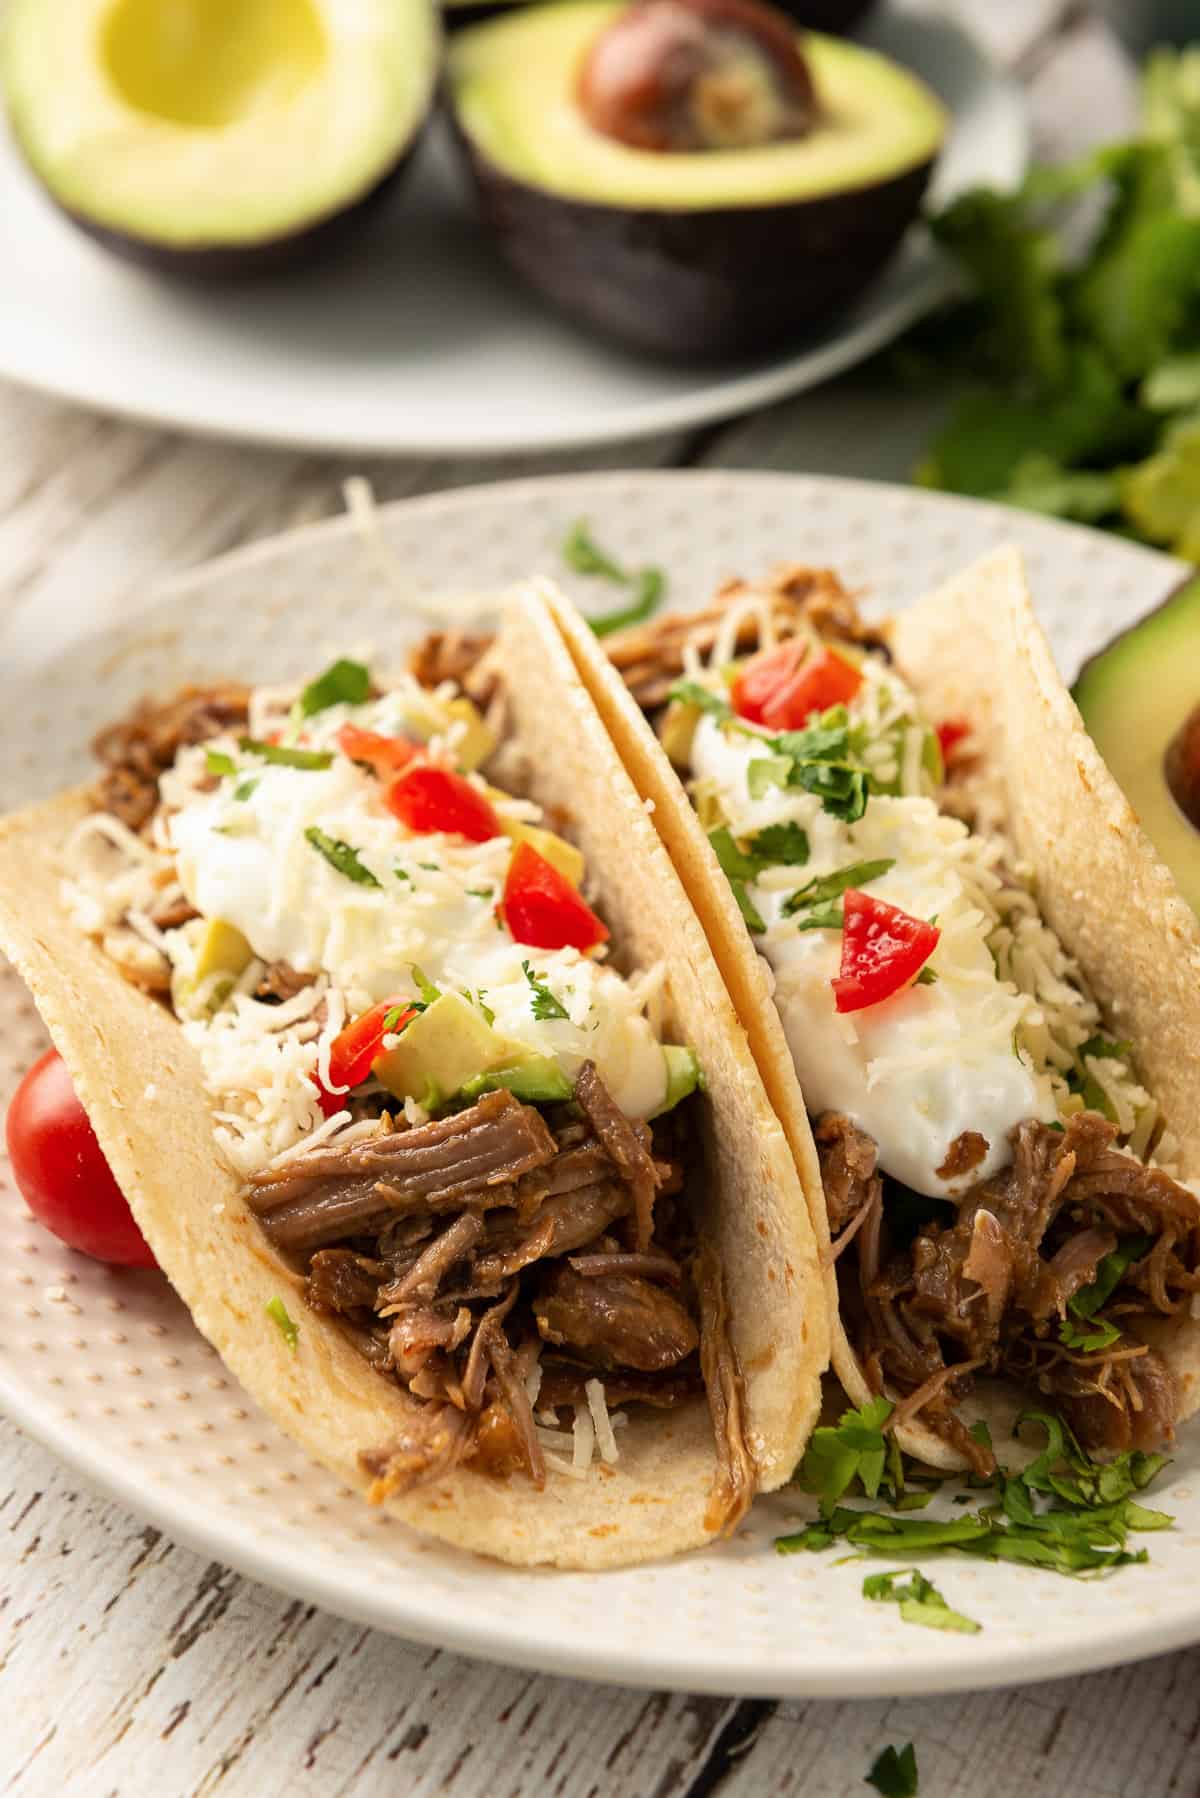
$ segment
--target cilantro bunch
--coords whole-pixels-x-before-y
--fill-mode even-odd
[[[962,270],[967,297],[920,326],[898,354],[897,366],[924,381],[957,375],[955,406],[916,473],[925,485],[998,500],[1113,529],[1200,561],[1200,48],[1155,52],[1144,70],[1141,135],[1065,166],[1036,169],[1014,194],[978,189],[962,196],[931,222],[935,238]]]

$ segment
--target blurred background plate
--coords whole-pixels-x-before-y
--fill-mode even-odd
[[[672,368],[630,355],[583,334],[521,288],[495,259],[475,223],[438,127],[427,138],[415,176],[349,255],[304,275],[241,288],[190,287],[145,275],[109,257],[60,217],[27,173],[6,135],[0,142],[0,375],[93,407],[201,434],[345,452],[454,455],[540,451],[616,441],[708,423],[809,387],[865,358],[937,301],[948,278],[925,234],[916,228],[893,264],[847,315],[782,354],[708,368]],[[863,39],[918,72],[948,103],[956,122],[930,193],[935,205],[978,181],[1007,186],[1019,179],[1028,156],[1025,111],[1019,91],[956,26],[898,9],[880,14]]]

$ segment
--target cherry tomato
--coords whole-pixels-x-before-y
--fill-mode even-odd
[[[859,889],[849,889],[844,896],[842,948],[840,974],[831,981],[838,1013],[854,1012],[879,1003],[895,994],[916,977],[940,940],[939,928]]]
[[[374,1061],[379,1057],[383,1036],[402,1030],[418,1012],[404,997],[395,997],[378,1003],[346,1026],[333,1041],[330,1051],[329,1069],[332,1085],[343,1088],[353,1088],[367,1079]],[[318,1079],[318,1093],[322,1111],[327,1118],[345,1106],[346,1093],[329,1091]],[[384,1020],[399,1008],[399,1016],[388,1026]]]
[[[964,718],[949,718],[937,725],[936,732],[944,765],[949,763],[956,749],[971,733],[970,722]]]
[[[387,806],[413,833],[420,834],[441,832],[460,836],[469,841],[481,842],[503,834],[496,813],[484,794],[466,778],[450,770],[428,763],[417,763],[391,784],[386,793]]]
[[[830,650],[810,651],[805,643],[793,639],[752,658],[735,679],[731,697],[735,711],[742,717],[776,731],[801,729],[814,714],[852,699],[862,686],[862,674],[848,659]]]
[[[158,1266],[106,1161],[62,1058],[52,1049],[33,1065],[18,1087],[7,1113],[6,1137],[15,1183],[33,1214],[59,1239],[75,1250],[114,1265],[149,1268]]]
[[[346,722],[337,733],[336,740],[340,749],[352,760],[369,765],[381,779],[396,775],[420,753],[420,747],[403,738],[383,735]]]
[[[513,938],[520,943],[549,950],[572,946],[584,953],[607,940],[610,932],[564,875],[526,842],[518,844],[510,863],[499,910]]]

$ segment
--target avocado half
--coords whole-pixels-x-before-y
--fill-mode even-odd
[[[557,4],[530,6],[460,32],[450,41],[446,81],[457,135],[471,171],[482,216],[507,260],[527,281],[577,319],[640,349],[685,359],[765,350],[853,298],[889,258],[918,209],[948,123],[942,105],[916,77],[879,54],[839,39],[809,34],[801,38],[822,116],[804,139],[757,148],[678,153],[633,149],[592,129],[576,99],[577,72],[594,40],[624,9],[623,0],[563,0]]]
[[[0,41],[0,72],[14,136],[30,168],[56,203],[85,230],[137,261],[168,270],[222,277],[288,265],[330,245],[387,188],[407,161],[432,104],[438,72],[440,27],[432,0],[163,0],[9,0]]]
[[[1093,740],[1189,903],[1200,915],[1200,829],[1183,808],[1182,798],[1194,813],[1200,800],[1200,730],[1191,722],[1200,710],[1200,579],[1183,584],[1163,605],[1092,658],[1076,680],[1074,697]]]

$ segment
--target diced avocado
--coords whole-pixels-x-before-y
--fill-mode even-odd
[[[496,743],[495,736],[472,701],[463,695],[446,702],[437,700],[433,694],[422,694],[420,698],[405,702],[405,721],[424,740],[445,734],[452,724],[461,723],[466,727],[456,739],[454,745],[454,761],[465,772],[473,772],[491,755]]]
[[[512,1058],[513,1044],[490,1026],[477,1009],[458,992],[444,992],[406,1027],[395,1046],[380,1056],[373,1065],[373,1073],[397,1098],[412,1098],[425,1104],[432,1087],[441,1098],[453,1096],[477,1075]]]
[[[557,834],[543,827],[507,817],[500,813],[500,822],[503,833],[515,844],[526,843],[576,887],[581,884],[585,869],[585,858],[577,847]],[[511,796],[499,789],[489,787],[486,794],[494,803],[507,801]]]
[[[521,1061],[494,1068],[467,1082],[462,1088],[463,1096],[473,1100],[490,1091],[505,1088],[523,1102],[535,1104],[569,1100],[573,1095],[574,1087],[551,1057],[531,1055]]]
[[[727,822],[715,782],[707,779],[701,779],[695,783],[691,790],[693,801],[701,824],[706,833],[725,825]]]
[[[207,1010],[215,1010],[228,996],[236,980],[253,958],[253,949],[236,927],[220,919],[194,919],[183,927],[185,936],[195,946],[196,958],[193,970],[185,973],[178,967],[173,969],[171,979],[172,1004],[178,1014],[187,1015],[194,1010],[192,1002],[197,989],[213,975],[224,974],[227,979],[215,981],[206,1001]]]
[[[692,1048],[675,1045],[663,1045],[663,1054],[666,1065],[667,1084],[664,1101],[651,1116],[659,1116],[672,1109],[697,1089],[703,1090],[703,1075],[697,1058]]]
[[[243,972],[253,958],[253,950],[243,934],[234,926],[221,919],[207,920],[204,932],[199,941],[193,980],[198,984],[214,972],[225,971],[236,977]]]
[[[1172,871],[1186,900],[1200,914],[1200,830],[1189,815],[1188,790],[1200,795],[1200,764],[1189,770],[1178,765],[1188,758],[1189,722],[1200,705],[1200,580],[1191,580],[1162,606],[1113,642],[1086,665],[1075,684],[1074,695],[1088,729],[1154,845]]]
[[[677,768],[686,769],[690,764],[694,736],[701,715],[699,707],[675,700],[670,703],[664,716],[659,734],[663,749],[671,763]]]

